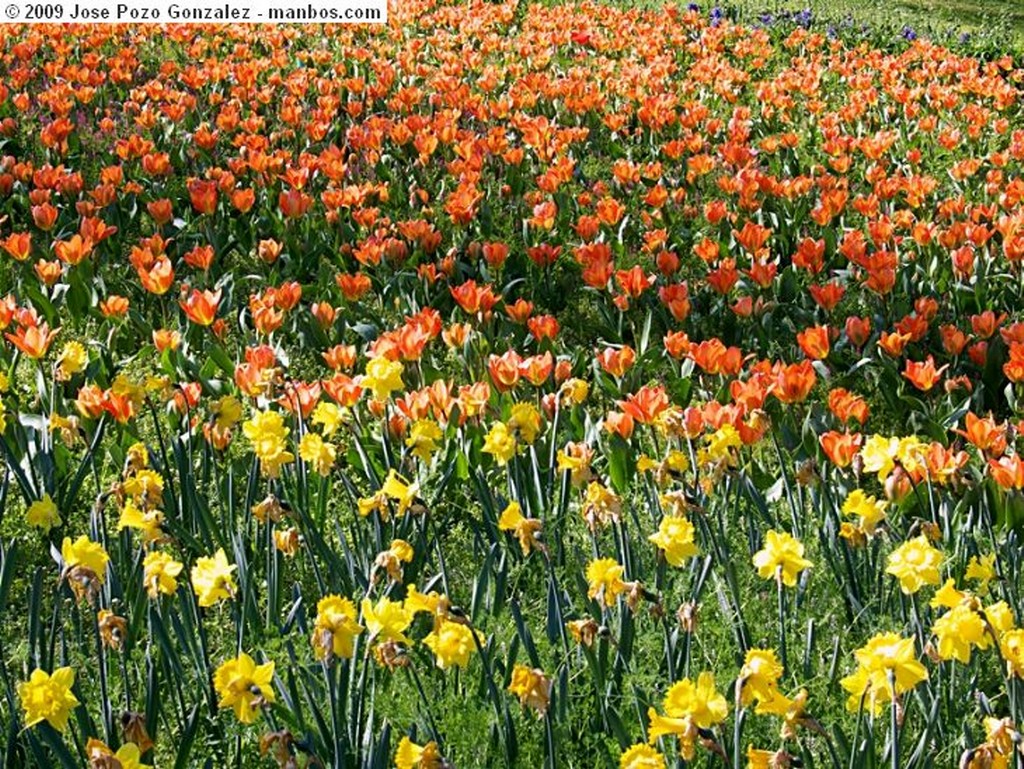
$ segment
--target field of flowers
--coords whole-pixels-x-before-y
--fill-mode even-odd
[[[62,767],[664,767],[1020,767],[1024,761],[1024,597],[1020,586],[1024,528],[1024,71],[1010,55],[818,27],[797,15],[745,27],[708,8],[401,0],[382,27],[0,26],[0,766]]]

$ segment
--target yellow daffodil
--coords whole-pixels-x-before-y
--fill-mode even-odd
[[[443,432],[438,424],[432,420],[424,419],[414,421],[404,444],[411,450],[412,454],[418,457],[422,462],[429,462],[433,453],[437,451],[443,436]]]
[[[442,621],[439,626],[432,631],[423,639],[423,643],[434,653],[437,666],[443,670],[454,666],[465,668],[468,664],[470,656],[475,650],[476,646],[473,638],[474,630],[458,622],[450,621]],[[482,638],[478,632],[478,640],[482,642]]]
[[[728,715],[728,704],[724,697],[716,690],[714,674],[710,672],[701,672],[696,682],[686,678],[674,684],[667,693],[663,702],[664,717],[651,707],[648,712],[650,723],[648,739],[651,745],[661,737],[674,735],[678,740],[680,756],[687,761],[694,759],[695,743],[700,730],[707,730],[724,721]]]
[[[684,517],[678,516],[664,516],[660,522],[658,531],[647,538],[660,549],[669,565],[676,567],[682,567],[688,558],[698,555],[700,551],[694,541],[695,529],[692,523]]]
[[[336,404],[324,401],[317,404],[311,415],[311,421],[314,425],[318,425],[325,436],[329,436],[338,430],[345,418],[345,411]]]
[[[799,573],[812,566],[812,562],[804,558],[804,545],[788,533],[769,530],[765,536],[763,548],[753,556],[753,563],[762,579],[780,579],[781,583],[789,587],[795,586]]]
[[[75,673],[71,667],[62,667],[49,674],[39,668],[33,671],[28,681],[18,684],[17,693],[22,705],[24,725],[29,728],[45,720],[55,729],[62,732],[66,730],[68,720],[71,713],[80,703],[71,690],[75,680]]]
[[[620,755],[619,769],[665,769],[666,765],[664,756],[649,744],[635,744]]]
[[[895,576],[899,581],[902,592],[909,595],[916,593],[923,585],[937,585],[941,582],[939,568],[943,559],[942,553],[931,545],[927,537],[921,535],[906,542],[890,554],[887,560],[886,573]]]
[[[218,705],[221,709],[232,708],[238,720],[245,725],[255,722],[261,706],[275,702],[272,683],[275,666],[271,661],[258,666],[248,654],[243,652],[237,658],[225,661],[216,671],[214,677],[214,687],[220,698]]]
[[[412,645],[412,641],[404,633],[412,621],[413,613],[403,605],[402,601],[394,601],[382,596],[375,604],[365,597],[361,603],[361,611],[363,622],[369,634],[370,641],[393,641]]]
[[[491,454],[500,466],[506,465],[517,452],[517,441],[505,423],[499,421],[492,426],[485,439],[482,449],[484,453]]]
[[[884,705],[928,678],[927,672],[916,656],[913,638],[903,638],[891,631],[875,635],[862,647],[854,652],[858,667],[855,672],[839,681],[850,694],[846,705],[851,712],[857,712],[861,706],[861,702],[876,715]]]
[[[144,570],[144,583],[149,597],[155,599],[161,594],[168,595],[174,594],[177,589],[177,577],[183,569],[183,564],[175,560],[166,553],[154,550],[147,554],[143,562]]]
[[[624,568],[616,560],[609,558],[591,560],[586,569],[586,577],[589,584],[588,597],[596,599],[609,608],[614,605],[618,596],[627,588],[622,579]]]
[[[217,551],[213,557],[199,557],[191,571],[191,583],[201,607],[210,607],[224,599],[233,598],[236,590],[233,575],[238,566],[229,563],[222,547]]]
[[[43,533],[47,533],[53,528],[60,526],[62,522],[57,506],[48,493],[44,493],[43,497],[30,505],[26,514],[26,518],[29,525],[42,529]]]
[[[395,757],[395,769],[440,769],[442,762],[436,743],[432,741],[421,746],[414,743],[405,735],[400,742]]]
[[[277,411],[264,411],[259,413],[243,424],[243,433],[250,442],[254,453],[259,460],[263,474],[271,478],[276,478],[280,471],[281,466],[294,460],[294,455],[287,450],[287,440],[290,430],[284,423],[283,416]]]
[[[299,455],[302,460],[313,467],[319,475],[326,476],[330,474],[336,458],[336,449],[331,443],[324,441],[322,437],[316,433],[308,432],[302,436],[299,446]]]
[[[384,357],[374,357],[367,362],[365,374],[362,378],[361,385],[372,392],[375,399],[383,401],[387,399],[393,391],[403,390],[404,385],[402,380],[403,366],[401,362],[388,360]]]

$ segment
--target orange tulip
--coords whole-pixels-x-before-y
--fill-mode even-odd
[[[192,323],[205,327],[213,324],[221,300],[222,290],[213,291],[193,289],[190,295],[185,299],[179,300],[179,304],[187,317]]]
[[[260,241],[257,247],[257,255],[262,261],[268,264],[274,263],[283,251],[283,245],[272,239],[265,239]]]
[[[161,254],[153,260],[152,265],[148,267],[137,266],[137,271],[141,284],[146,291],[155,295],[163,295],[170,289],[174,279],[174,271],[171,262],[165,255]]]
[[[498,297],[493,294],[490,284],[480,288],[474,280],[470,279],[458,286],[450,288],[450,293],[462,310],[468,314],[473,315],[489,312],[498,301]]]
[[[860,396],[841,388],[835,388],[829,392],[828,402],[829,408],[840,422],[845,423],[855,418],[862,426],[869,417],[869,408],[866,401]]]
[[[991,310],[987,310],[980,314],[971,316],[970,320],[974,335],[980,339],[986,340],[993,336],[998,328],[1006,317],[1005,313],[998,316]]]
[[[39,259],[34,266],[34,270],[41,282],[48,286],[54,285],[62,277],[63,269],[61,262],[57,261],[48,261]]]
[[[880,348],[892,357],[900,357],[910,340],[910,335],[906,334],[882,332],[878,344]]]
[[[609,412],[604,421],[604,427],[607,432],[616,434],[626,440],[629,440],[634,430],[634,420],[632,416],[628,414],[620,412]]]
[[[55,207],[48,203],[44,203],[41,205],[31,207],[31,213],[34,222],[38,228],[44,231],[48,231],[53,228],[58,215],[58,211]]]
[[[14,346],[27,356],[33,359],[40,359],[45,356],[54,338],[60,329],[51,330],[46,322],[38,325],[26,326],[20,326],[16,333],[6,332],[5,336]]]
[[[554,340],[558,334],[559,330],[559,324],[556,318],[551,315],[543,315],[530,318],[527,322],[527,327],[531,335],[539,342],[547,339]]]
[[[858,433],[841,433],[830,431],[822,435],[819,440],[823,450],[831,462],[838,468],[844,468],[849,466],[862,445],[862,436]]]
[[[98,418],[104,411],[104,391],[95,384],[88,384],[79,389],[76,399],[76,408],[85,418],[94,419]]]
[[[216,183],[212,181],[194,179],[188,183],[187,187],[190,195],[190,201],[194,209],[199,213],[203,215],[212,215],[216,210],[218,198],[218,191]]]
[[[664,339],[664,345],[666,350],[672,358],[679,360],[688,354],[691,348],[691,343],[687,334],[681,331],[675,331],[667,333]]]
[[[17,261],[23,261],[27,260],[31,253],[31,234],[27,232],[13,233],[0,241],[0,245],[11,257]]]
[[[58,258],[63,262],[72,266],[75,266],[88,257],[92,250],[93,245],[92,241],[82,238],[80,234],[76,234],[66,241],[56,241],[54,244],[54,251]]]
[[[515,322],[520,324],[525,323],[532,313],[534,307],[533,303],[521,298],[514,303],[510,305],[506,303],[505,308],[506,315]]]
[[[691,307],[688,284],[685,282],[661,287],[658,292],[659,298],[668,309],[670,313],[677,322],[682,322],[689,315]]]
[[[667,393],[662,386],[645,386],[633,394],[627,395],[626,401],[617,401],[623,412],[641,424],[653,424],[659,415],[669,407],[670,403]]]
[[[341,373],[336,373],[332,379],[323,381],[323,388],[327,393],[338,405],[350,408],[358,402],[362,393],[362,387],[350,377]]]
[[[147,203],[146,209],[150,216],[158,227],[165,225],[173,220],[173,207],[172,202],[168,199],[160,199]]]
[[[519,380],[522,360],[514,350],[509,350],[501,356],[491,355],[488,360],[488,371],[492,380],[499,391],[505,392],[513,388]]]
[[[861,349],[867,342],[871,334],[871,320],[867,317],[862,318],[854,316],[848,316],[845,322],[845,332],[847,337],[854,346]]]
[[[99,303],[99,308],[104,317],[110,318],[121,317],[127,314],[129,307],[129,301],[126,297],[115,295],[111,295]]]
[[[635,351],[627,344],[620,348],[606,348],[597,355],[597,360],[602,369],[613,377],[620,378],[634,365],[636,357]]]
[[[158,352],[177,349],[180,344],[181,338],[180,334],[177,330],[159,329],[155,329],[152,333],[153,342]]]
[[[357,301],[372,288],[372,283],[370,277],[363,273],[350,274],[344,273],[339,273],[336,277],[336,283],[340,288],[345,299],[351,302]]]
[[[288,219],[295,219],[304,216],[312,205],[313,198],[299,190],[295,189],[280,192],[278,199],[279,208],[282,214]]]
[[[771,391],[782,403],[788,404],[805,401],[816,381],[816,373],[810,361],[806,360],[800,363],[779,367]]]
[[[981,451],[992,457],[998,458],[1005,452],[1007,445],[1007,427],[1005,423],[997,424],[990,414],[986,419],[979,417],[971,411],[965,415],[965,430],[956,429],[953,431],[966,438],[973,445]]]
[[[933,356],[929,355],[925,361],[919,362],[907,360],[902,375],[918,389],[924,392],[930,391],[939,380],[944,371],[948,368],[948,364],[936,369]]]
[[[1019,455],[1005,455],[998,459],[988,459],[989,473],[999,486],[1005,489],[1024,489],[1024,464]]]
[[[829,330],[827,326],[814,326],[803,330],[797,334],[797,341],[801,349],[807,357],[813,360],[823,360],[828,357],[830,348],[829,341]]]
[[[197,246],[185,254],[183,258],[184,262],[189,266],[193,268],[204,272],[210,269],[214,256],[213,246],[207,245],[205,246]]]
[[[537,355],[524,359],[519,365],[519,371],[522,377],[536,387],[541,386],[550,377],[554,367],[554,359],[550,352],[546,352],[542,355]]]
[[[955,326],[951,324],[947,324],[940,327],[940,335],[944,351],[949,355],[954,357],[960,355],[969,341],[969,337]]]

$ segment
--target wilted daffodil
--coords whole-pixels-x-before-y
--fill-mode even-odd
[[[116,752],[104,743],[95,738],[90,738],[86,746],[86,754],[91,769],[106,769],[111,766],[117,769],[152,769],[152,765],[141,763],[142,752],[139,746],[133,742],[127,742],[119,747]]]
[[[312,646],[317,659],[328,660],[335,658],[350,659],[353,655],[355,637],[363,632],[364,628],[356,622],[357,611],[355,606],[349,599],[336,595],[329,595],[318,601],[317,614],[311,640]]]
[[[390,511],[389,500],[396,502],[396,515],[403,516],[417,498],[420,488],[418,483],[407,483],[394,469],[390,469],[380,489],[371,496],[359,499],[357,503],[360,515],[364,517],[375,511],[379,513],[382,519],[386,521],[390,518]]]
[[[161,540],[164,535],[161,528],[163,520],[162,512],[155,509],[143,512],[129,497],[124,503],[117,527],[118,531],[128,528],[139,531],[142,535],[143,543],[147,545]]]
[[[527,555],[536,547],[541,547],[542,543],[538,539],[542,524],[539,519],[527,518],[523,515],[521,507],[518,502],[512,501],[506,507],[499,518],[498,525],[499,530],[510,532],[518,539],[523,555]]]
[[[79,600],[87,596],[91,601],[105,582],[107,565],[110,559],[101,544],[91,541],[86,535],[81,535],[74,542],[68,537],[64,538],[61,549],[61,556],[64,564],[63,575]]]
[[[402,564],[411,562],[415,554],[413,547],[407,541],[395,538],[387,549],[379,553],[374,562],[375,568],[384,570],[392,581],[398,583],[402,582],[403,570]]]
[[[513,669],[512,677],[508,688],[509,692],[519,697],[522,706],[534,708],[541,715],[545,714],[549,705],[552,685],[551,679],[541,670],[517,663]]]

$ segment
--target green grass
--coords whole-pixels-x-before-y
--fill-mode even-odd
[[[736,9],[741,20],[754,21],[763,13],[777,13],[810,8],[817,22],[838,23],[848,17],[856,23],[899,30],[906,24],[922,35],[941,40],[945,35],[955,36],[962,32],[981,37],[1010,42],[1016,48],[1024,48],[1024,4],[1015,0],[895,0],[888,2],[876,0],[738,0],[722,0],[720,7]],[[699,3],[703,9],[714,3]]]

